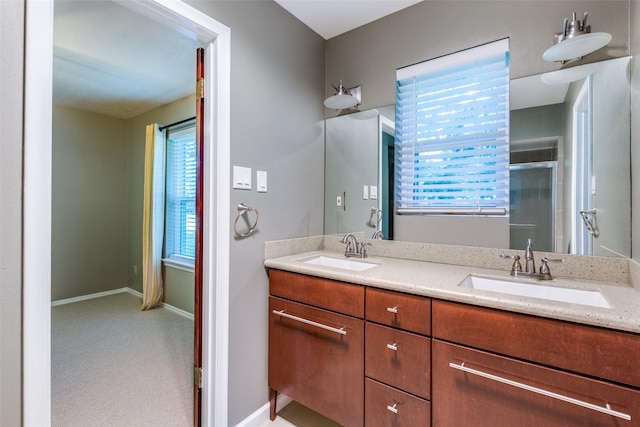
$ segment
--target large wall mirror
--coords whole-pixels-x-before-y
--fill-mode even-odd
[[[510,208],[508,217],[453,218],[449,217],[396,215],[393,208],[394,166],[394,129],[395,109],[393,105],[341,115],[326,120],[325,234],[364,232],[365,237],[518,249],[523,249],[529,237],[537,250],[585,255],[631,257],[630,106],[629,56],[565,69],[558,72],[512,80],[510,87]]]

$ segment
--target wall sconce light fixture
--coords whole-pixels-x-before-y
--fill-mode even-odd
[[[337,109],[338,110],[356,107],[361,104],[361,86],[347,89],[344,85],[341,79],[338,86],[332,85],[336,91],[335,94],[325,99],[324,104],[327,108]]]
[[[558,61],[564,64],[571,61],[579,60],[584,56],[593,52],[605,46],[610,42],[612,38],[611,34],[603,32],[591,33],[591,27],[586,25],[588,13],[584,12],[582,22],[578,20],[574,11],[571,22],[566,18],[564,19],[562,32],[554,35],[554,45],[545,51],[542,57],[548,61]]]

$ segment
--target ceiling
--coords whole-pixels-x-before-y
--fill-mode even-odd
[[[149,19],[145,18],[114,1],[54,0],[53,93],[53,103],[120,118],[128,119],[191,94],[195,91],[195,53],[198,43]],[[327,39],[363,25],[423,0],[275,0],[283,7],[321,36]]]
[[[396,12],[424,0],[274,0],[326,40]]]

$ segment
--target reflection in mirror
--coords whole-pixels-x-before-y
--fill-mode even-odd
[[[393,184],[393,167],[389,168],[390,161],[385,161],[385,168],[379,164],[381,146],[389,147],[385,158],[393,160],[393,147],[394,107],[389,115],[387,107],[335,117],[326,121],[325,186],[325,233],[330,234],[352,232],[363,232],[366,238],[382,236],[389,238],[392,234],[393,222],[389,213],[389,206],[393,206]],[[386,179],[380,178],[386,174]]]
[[[510,92],[511,115],[510,134],[511,167],[510,176],[510,213],[508,226],[493,221],[487,228],[494,234],[508,236],[509,247],[519,250],[525,248],[527,238],[532,238],[536,250],[587,255],[631,257],[630,190],[630,108],[629,57],[569,68],[563,72],[512,80]],[[440,227],[427,224],[440,219],[431,217],[411,217],[410,236],[402,232],[406,218],[393,215],[393,124],[396,108],[392,105],[371,110],[326,119],[325,234],[353,232],[364,232],[365,237],[371,237],[379,229],[385,238],[440,243],[465,244],[465,234],[478,233],[484,230],[465,230],[464,225]],[[441,229],[443,236],[437,236],[433,229]],[[400,228],[400,236],[393,231]]]

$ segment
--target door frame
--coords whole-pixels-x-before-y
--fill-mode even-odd
[[[580,211],[592,209],[593,205],[593,199],[590,186],[593,166],[592,155],[592,138],[593,134],[592,125],[592,76],[590,75],[585,80],[580,89],[572,107],[572,140],[571,207],[571,254],[584,255],[593,255],[593,239],[582,220]]]
[[[211,101],[205,111],[203,280],[203,425],[226,426],[228,422],[228,339],[230,230],[230,29],[203,13],[184,3],[170,0],[115,0],[120,4],[148,18],[160,21],[171,28],[206,44],[205,96]],[[27,0],[25,10],[24,174],[23,181],[23,305],[22,414],[24,427],[38,427],[51,425],[51,233],[52,109],[53,0]]]

